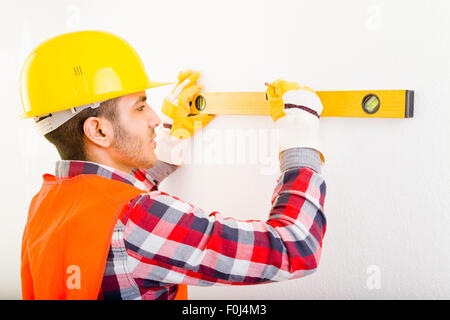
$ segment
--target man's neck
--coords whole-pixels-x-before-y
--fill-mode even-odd
[[[86,160],[89,161],[93,162],[110,167],[128,174],[132,174],[131,173],[134,168],[129,167],[113,161],[109,159],[101,159],[101,160],[93,158],[90,158]]]

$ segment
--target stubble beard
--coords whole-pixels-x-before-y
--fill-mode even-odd
[[[150,168],[156,164],[156,158],[146,153],[145,150],[148,148],[145,148],[146,141],[141,137],[132,136],[128,133],[118,124],[114,127],[114,141],[113,145],[117,152],[122,155],[123,159],[131,166],[135,168],[142,169],[146,169]]]

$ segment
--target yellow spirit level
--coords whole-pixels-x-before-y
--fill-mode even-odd
[[[324,107],[322,114],[323,117],[356,117],[379,118],[412,118],[414,111],[414,91],[410,90],[380,90],[370,91],[363,90],[359,91],[315,91],[321,100]],[[203,92],[193,98],[190,105],[190,114],[207,113],[211,114],[246,115],[270,115],[265,92]]]

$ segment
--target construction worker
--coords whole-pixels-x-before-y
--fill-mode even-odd
[[[272,196],[272,205],[267,221],[243,221],[224,217],[218,212],[208,213],[194,205],[158,190],[159,183],[180,166],[190,137],[210,122],[213,116],[206,114],[189,116],[189,101],[203,89],[198,83],[199,72],[180,72],[173,91],[164,101],[162,108],[163,122],[146,102],[146,90],[166,83],[150,81],[136,52],[126,41],[110,33],[95,31],[82,31],[57,36],[39,45],[28,57],[21,72],[21,97],[24,110],[22,117],[34,119],[37,130],[56,147],[62,160],[57,161],[55,175],[44,174],[42,188],[31,201],[27,222],[23,232],[21,275],[23,299],[187,299],[187,285],[210,286],[216,284],[241,285],[260,284],[297,278],[310,274],[317,269],[326,225],[323,206],[327,187],[320,171],[324,160],[319,141],[319,120],[323,107],[313,90],[285,80],[279,80],[265,85],[272,117],[280,134],[279,149],[281,174]]]

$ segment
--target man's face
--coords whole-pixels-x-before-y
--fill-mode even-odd
[[[156,136],[154,129],[162,122],[158,116],[146,102],[146,93],[144,91],[120,97],[116,112],[117,116],[116,123],[114,127],[114,139],[112,147],[115,149],[117,159],[124,165],[128,167],[142,169],[147,169],[155,165],[157,158],[155,152],[156,143],[154,139]]]

